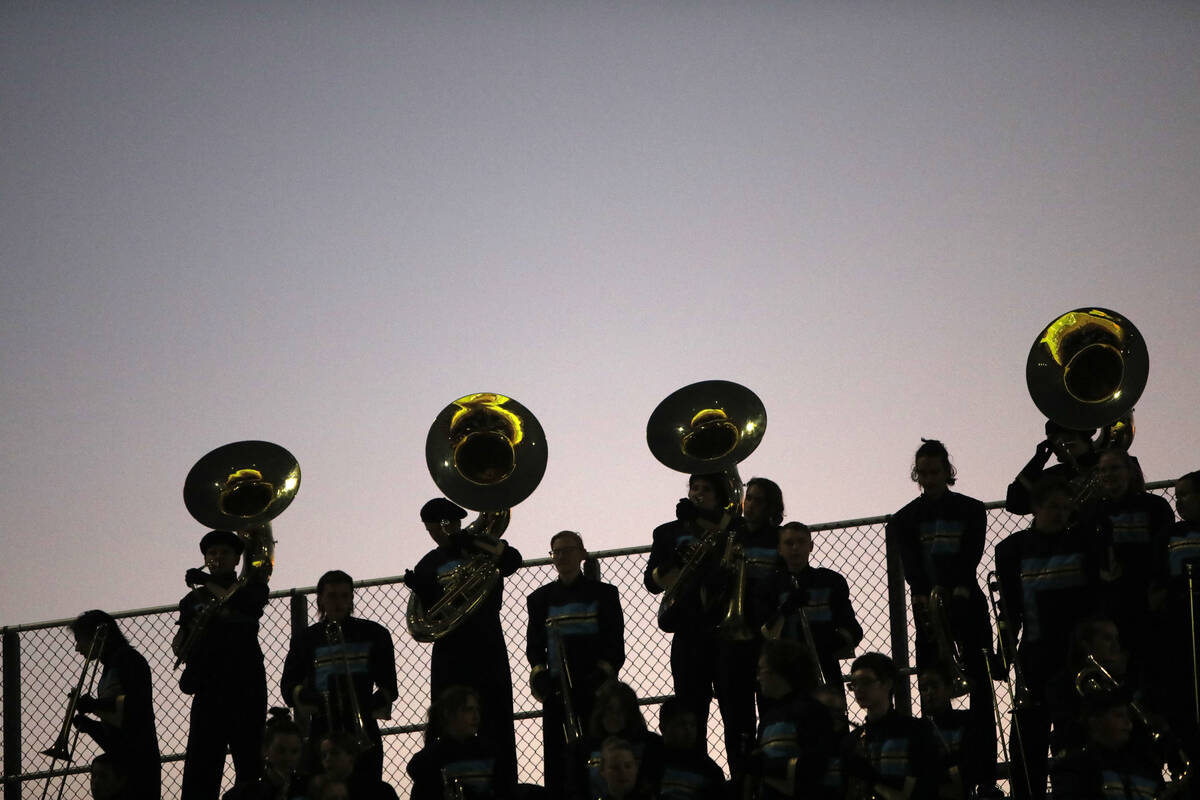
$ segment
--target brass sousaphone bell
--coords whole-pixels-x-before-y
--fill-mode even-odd
[[[689,384],[667,396],[653,411],[647,423],[647,443],[653,455],[668,468],[688,474],[721,474],[727,486],[730,503],[726,510],[727,518],[740,512],[743,485],[736,466],[758,447],[766,430],[767,416],[761,400],[749,388],[722,379]],[[681,595],[695,585],[720,550],[722,565],[733,574],[733,585],[718,634],[727,640],[746,640],[754,636],[745,622],[746,583],[746,560],[740,539],[721,528],[711,531],[700,538],[683,564],[675,581],[664,593],[659,610],[660,624]]]
[[[254,572],[264,581],[269,578],[273,567],[274,541],[268,524],[291,504],[300,486],[301,474],[299,464],[293,455],[283,447],[269,442],[249,440],[230,443],[215,449],[203,456],[190,470],[183,489],[184,502],[190,514],[204,527],[233,531],[247,542],[243,558],[243,578]]]
[[[1084,307],[1062,314],[1041,330],[1028,354],[1026,366],[1027,387],[1036,406],[1050,420],[1068,429],[1083,431],[1102,428],[1101,446],[1114,445],[1127,448],[1133,437],[1132,409],[1146,386],[1149,368],[1147,348],[1141,334],[1129,320],[1117,312],[1102,308]]]
[[[740,506],[742,483],[736,465],[749,456],[760,444],[766,429],[767,418],[765,408],[756,394],[740,384],[722,380],[710,380],[690,384],[668,395],[653,411],[647,423],[646,437],[649,448],[656,459],[669,468],[686,474],[722,473],[730,487],[730,503]]]
[[[530,496],[543,477],[547,462],[547,447],[543,429],[533,414],[513,398],[494,393],[475,393],[455,399],[438,414],[428,432],[425,451],[427,467],[436,485],[449,500],[480,514],[463,532],[495,539],[501,536],[509,523],[510,509]],[[408,630],[416,641],[435,642],[457,629],[476,611],[500,578],[499,569],[488,555],[478,555],[441,578],[446,590],[427,611],[414,591],[410,596],[407,615]]]

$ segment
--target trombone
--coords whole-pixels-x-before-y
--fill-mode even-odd
[[[41,752],[51,758],[51,770],[56,761],[64,761],[69,764],[74,762],[73,755],[79,732],[73,729],[72,723],[76,713],[78,700],[82,693],[86,682],[88,695],[93,691],[99,672],[100,656],[103,652],[108,630],[107,624],[97,628],[91,639],[83,666],[76,685],[70,692],[63,723],[53,746]],[[66,773],[61,776],[57,797],[61,800],[65,786]],[[50,784],[50,778],[48,777],[41,796],[44,800]]]
[[[337,732],[336,721],[348,711],[351,718],[349,724],[351,729],[341,731],[351,735],[359,754],[373,748],[375,744],[366,733],[367,724],[359,702],[341,623],[328,618],[324,623],[326,642],[334,653],[330,658],[337,662],[323,683],[322,693],[325,701],[326,717],[331,732]]]
[[[1021,761],[1027,796],[1033,796],[1024,743],[1020,729],[1019,712],[1030,705],[1030,700],[1016,652],[1016,642],[1010,638],[1009,617],[1002,586],[995,571],[988,571],[986,578],[990,600],[999,638],[999,650],[1004,671],[1003,678],[1013,702],[1011,736],[1008,741],[1004,741],[1001,711],[994,677],[991,673],[991,663],[985,653],[984,662],[987,668],[997,726],[1008,759],[1010,771],[1013,763],[1014,746],[1021,755]]]

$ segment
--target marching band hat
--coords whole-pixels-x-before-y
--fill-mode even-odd
[[[441,522],[442,520],[455,519],[461,520],[467,516],[467,512],[462,508],[447,499],[439,497],[431,500],[424,504],[420,511],[421,522],[430,523]]]
[[[240,556],[244,549],[244,542],[239,536],[231,531],[225,530],[211,530],[201,539],[200,546],[200,550],[202,554],[206,554],[208,549],[215,545],[226,545],[230,547],[235,551],[235,555]]]

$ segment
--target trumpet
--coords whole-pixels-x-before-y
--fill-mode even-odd
[[[350,712],[348,726],[340,731],[351,735],[359,753],[373,748],[375,744],[366,733],[367,723],[359,703],[349,659],[346,653],[344,633],[340,622],[328,618],[325,622],[325,635],[327,643],[335,654],[331,657],[337,662],[323,683],[322,692],[325,704],[326,716],[331,731],[338,732],[338,719],[345,720],[346,712]]]

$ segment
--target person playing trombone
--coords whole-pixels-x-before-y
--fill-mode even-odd
[[[323,573],[317,584],[317,607],[322,619],[294,636],[285,661],[280,686],[285,703],[310,717],[307,760],[309,766],[319,763],[316,749],[322,735],[333,730],[353,734],[359,746],[356,774],[375,782],[382,780],[383,755],[378,719],[389,717],[391,704],[398,695],[394,646],[390,631],[378,623],[353,616],[353,579],[340,569]]]
[[[532,695],[543,704],[542,737],[543,741],[545,785],[552,799],[575,797],[584,787],[575,786],[583,721],[590,717],[597,688],[607,679],[616,677],[625,660],[624,621],[617,587],[586,576],[581,567],[587,555],[580,533],[561,530],[550,539],[551,556],[558,579],[535,590],[527,598],[528,620],[526,656],[531,667],[530,686]]]
[[[184,693],[192,695],[189,732],[181,792],[182,800],[214,800],[219,796],[227,746],[232,756],[236,784],[255,782],[261,771],[261,747],[267,703],[267,690],[263,656],[258,639],[259,623],[268,599],[268,583],[251,570],[245,583],[237,580],[236,569],[245,547],[242,539],[230,530],[211,530],[203,536],[199,546],[209,572],[192,567],[184,577],[193,590],[180,601],[177,657],[187,663],[179,684]]]
[[[102,610],[90,610],[77,617],[70,626],[78,653],[98,660],[103,667],[95,694],[82,694],[76,699],[73,726],[93,738],[103,751],[112,757],[118,770],[125,774],[128,796],[155,800],[161,796],[161,768],[153,705],[151,673],[146,659],[132,647],[111,616]]]

